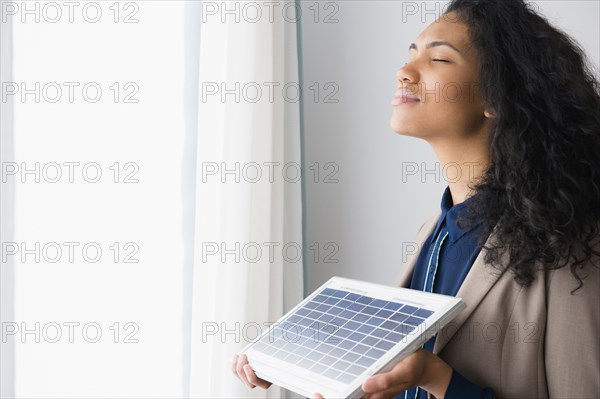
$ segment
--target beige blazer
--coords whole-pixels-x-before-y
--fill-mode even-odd
[[[570,292],[578,285],[568,266],[548,272],[539,272],[531,286],[524,288],[518,285],[508,269],[508,255],[503,256],[501,269],[493,268],[484,262],[482,249],[456,295],[466,302],[466,308],[448,325],[438,333],[433,351],[466,378],[483,387],[493,387],[497,399],[512,398],[577,398],[600,399],[600,269],[587,265],[579,274],[585,277],[583,286],[571,296]],[[407,258],[396,280],[396,285],[408,288],[418,253]],[[416,241],[419,249],[432,232],[441,214],[439,210],[435,215],[423,224],[417,233]],[[486,244],[494,239],[493,231]]]

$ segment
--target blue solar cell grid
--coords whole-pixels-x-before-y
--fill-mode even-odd
[[[320,375],[345,383],[350,383],[396,344],[409,334],[434,312],[425,309],[393,301],[386,301],[341,290],[326,288],[292,314],[269,334],[263,337],[253,346],[256,350],[312,371]]]

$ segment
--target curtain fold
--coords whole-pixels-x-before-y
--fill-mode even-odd
[[[273,22],[266,18],[251,22],[213,18],[203,21],[200,45],[198,131],[196,182],[196,215],[192,319],[190,397],[282,397],[283,391],[278,388],[249,390],[230,372],[232,356],[302,299],[303,288],[300,157],[299,90],[296,24],[275,15]]]
[[[14,261],[11,257],[3,257],[0,269],[0,323],[3,333],[5,324],[14,320]],[[9,179],[4,179],[3,171],[0,193],[0,239],[1,243],[13,241],[14,233],[14,182]],[[4,165],[9,162],[14,162],[13,117],[13,100],[8,98],[0,100],[0,163]],[[12,340],[2,339],[0,343],[0,392],[0,397],[5,398],[14,397],[14,345]],[[8,19],[0,24],[0,82],[12,82],[12,20]]]

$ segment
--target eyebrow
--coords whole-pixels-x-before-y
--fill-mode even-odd
[[[447,46],[459,53],[462,54],[460,50],[458,50],[455,46],[450,43],[446,41],[432,41],[425,46],[427,49],[438,46]],[[415,43],[411,43],[409,47],[409,51],[413,49],[417,50],[417,47]]]

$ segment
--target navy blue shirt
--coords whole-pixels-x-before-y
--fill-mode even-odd
[[[425,241],[417,259],[413,273],[410,288],[425,291],[448,295],[455,296],[481,249],[477,239],[484,233],[479,222],[468,228],[460,228],[457,222],[458,217],[465,212],[465,207],[474,197],[470,197],[460,204],[454,205],[449,187],[447,187],[442,197],[441,204],[442,213],[435,228],[429,238]],[[467,380],[454,370],[445,397],[447,399],[459,398],[463,399],[478,398],[485,399],[493,397],[493,390],[489,388],[483,389]],[[427,393],[421,389],[415,388],[400,393],[396,399],[427,399]],[[436,337],[433,337],[423,345],[424,349],[432,351]]]

